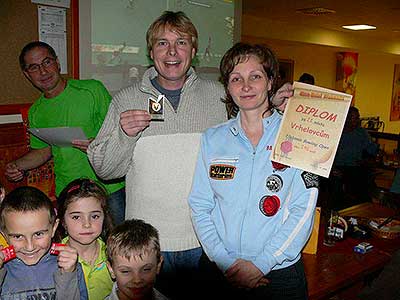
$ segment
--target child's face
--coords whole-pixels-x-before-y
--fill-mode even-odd
[[[48,210],[43,208],[35,211],[30,211],[22,212],[12,211],[5,213],[4,217],[5,221],[6,236],[8,243],[14,246],[17,257],[27,265],[34,265],[49,251],[54,234],[58,224],[58,219],[53,226],[50,222]]]
[[[101,235],[104,218],[103,210],[99,201],[93,197],[89,197],[87,198],[82,198],[69,204],[64,216],[64,225],[72,242],[76,242],[83,245],[87,245],[92,243]]]
[[[124,257],[118,255],[114,257],[112,267],[109,263],[107,265],[113,278],[116,278],[118,289],[118,295],[120,300],[137,299],[146,299],[151,293],[155,282],[156,276],[160,270],[162,262],[162,256],[160,262],[157,262],[157,258],[155,252],[149,252],[151,253],[144,254],[141,259],[138,255],[130,257],[130,260]]]

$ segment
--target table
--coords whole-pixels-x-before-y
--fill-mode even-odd
[[[394,240],[387,240],[376,238],[371,238],[365,241],[369,242],[375,247],[372,251],[366,254],[358,254],[353,251],[353,247],[363,240],[348,237],[342,241],[338,242],[332,247],[327,247],[322,244],[323,238],[323,224],[321,224],[317,255],[303,254],[303,257],[308,285],[310,300],[317,300],[328,299],[334,295],[341,295],[341,299],[354,299],[363,286],[365,281],[375,276],[390,260],[393,253],[400,248],[400,239]],[[340,211],[340,216],[375,217],[386,217],[393,214],[394,210],[375,203],[363,203]]]

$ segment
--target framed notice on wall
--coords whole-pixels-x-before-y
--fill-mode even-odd
[[[391,108],[390,115],[390,120],[392,121],[396,121],[400,120],[400,64],[395,64],[394,69],[393,85],[392,90]]]

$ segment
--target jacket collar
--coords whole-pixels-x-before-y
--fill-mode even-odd
[[[276,122],[281,119],[281,115],[279,114],[277,110],[273,110],[272,114],[269,116],[265,118],[263,118],[263,123],[264,129],[267,129],[270,125],[275,123]],[[232,120],[232,122],[230,126],[230,130],[233,135],[236,136],[243,130],[241,126],[241,120],[240,122],[241,117],[240,116],[240,112],[239,112],[236,118]]]
[[[142,79],[140,89],[145,92],[150,92],[156,95],[160,94],[159,93],[154,87],[151,83],[151,80],[157,77],[158,73],[154,66],[153,66],[148,69],[145,72]],[[187,73],[187,77],[185,81],[184,85],[182,88],[182,92],[189,87],[190,87],[195,83],[198,78],[197,74],[193,68],[194,67],[190,67]]]

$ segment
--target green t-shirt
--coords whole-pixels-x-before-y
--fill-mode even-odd
[[[50,99],[45,98],[43,95],[33,104],[29,111],[29,127],[34,128],[63,127],[81,127],[88,138],[94,138],[100,129],[107,112],[112,98],[102,83],[96,80],[68,80],[65,90],[59,95]],[[115,183],[107,183],[99,179],[90,165],[86,154],[80,150],[72,147],[64,147],[52,146],[52,151],[56,180],[56,194],[59,195],[63,188],[70,182],[75,179],[83,177],[94,179],[101,181],[110,194],[122,188],[124,185],[122,179]],[[32,149],[41,149],[49,146],[48,144],[32,135],[29,142]]]

